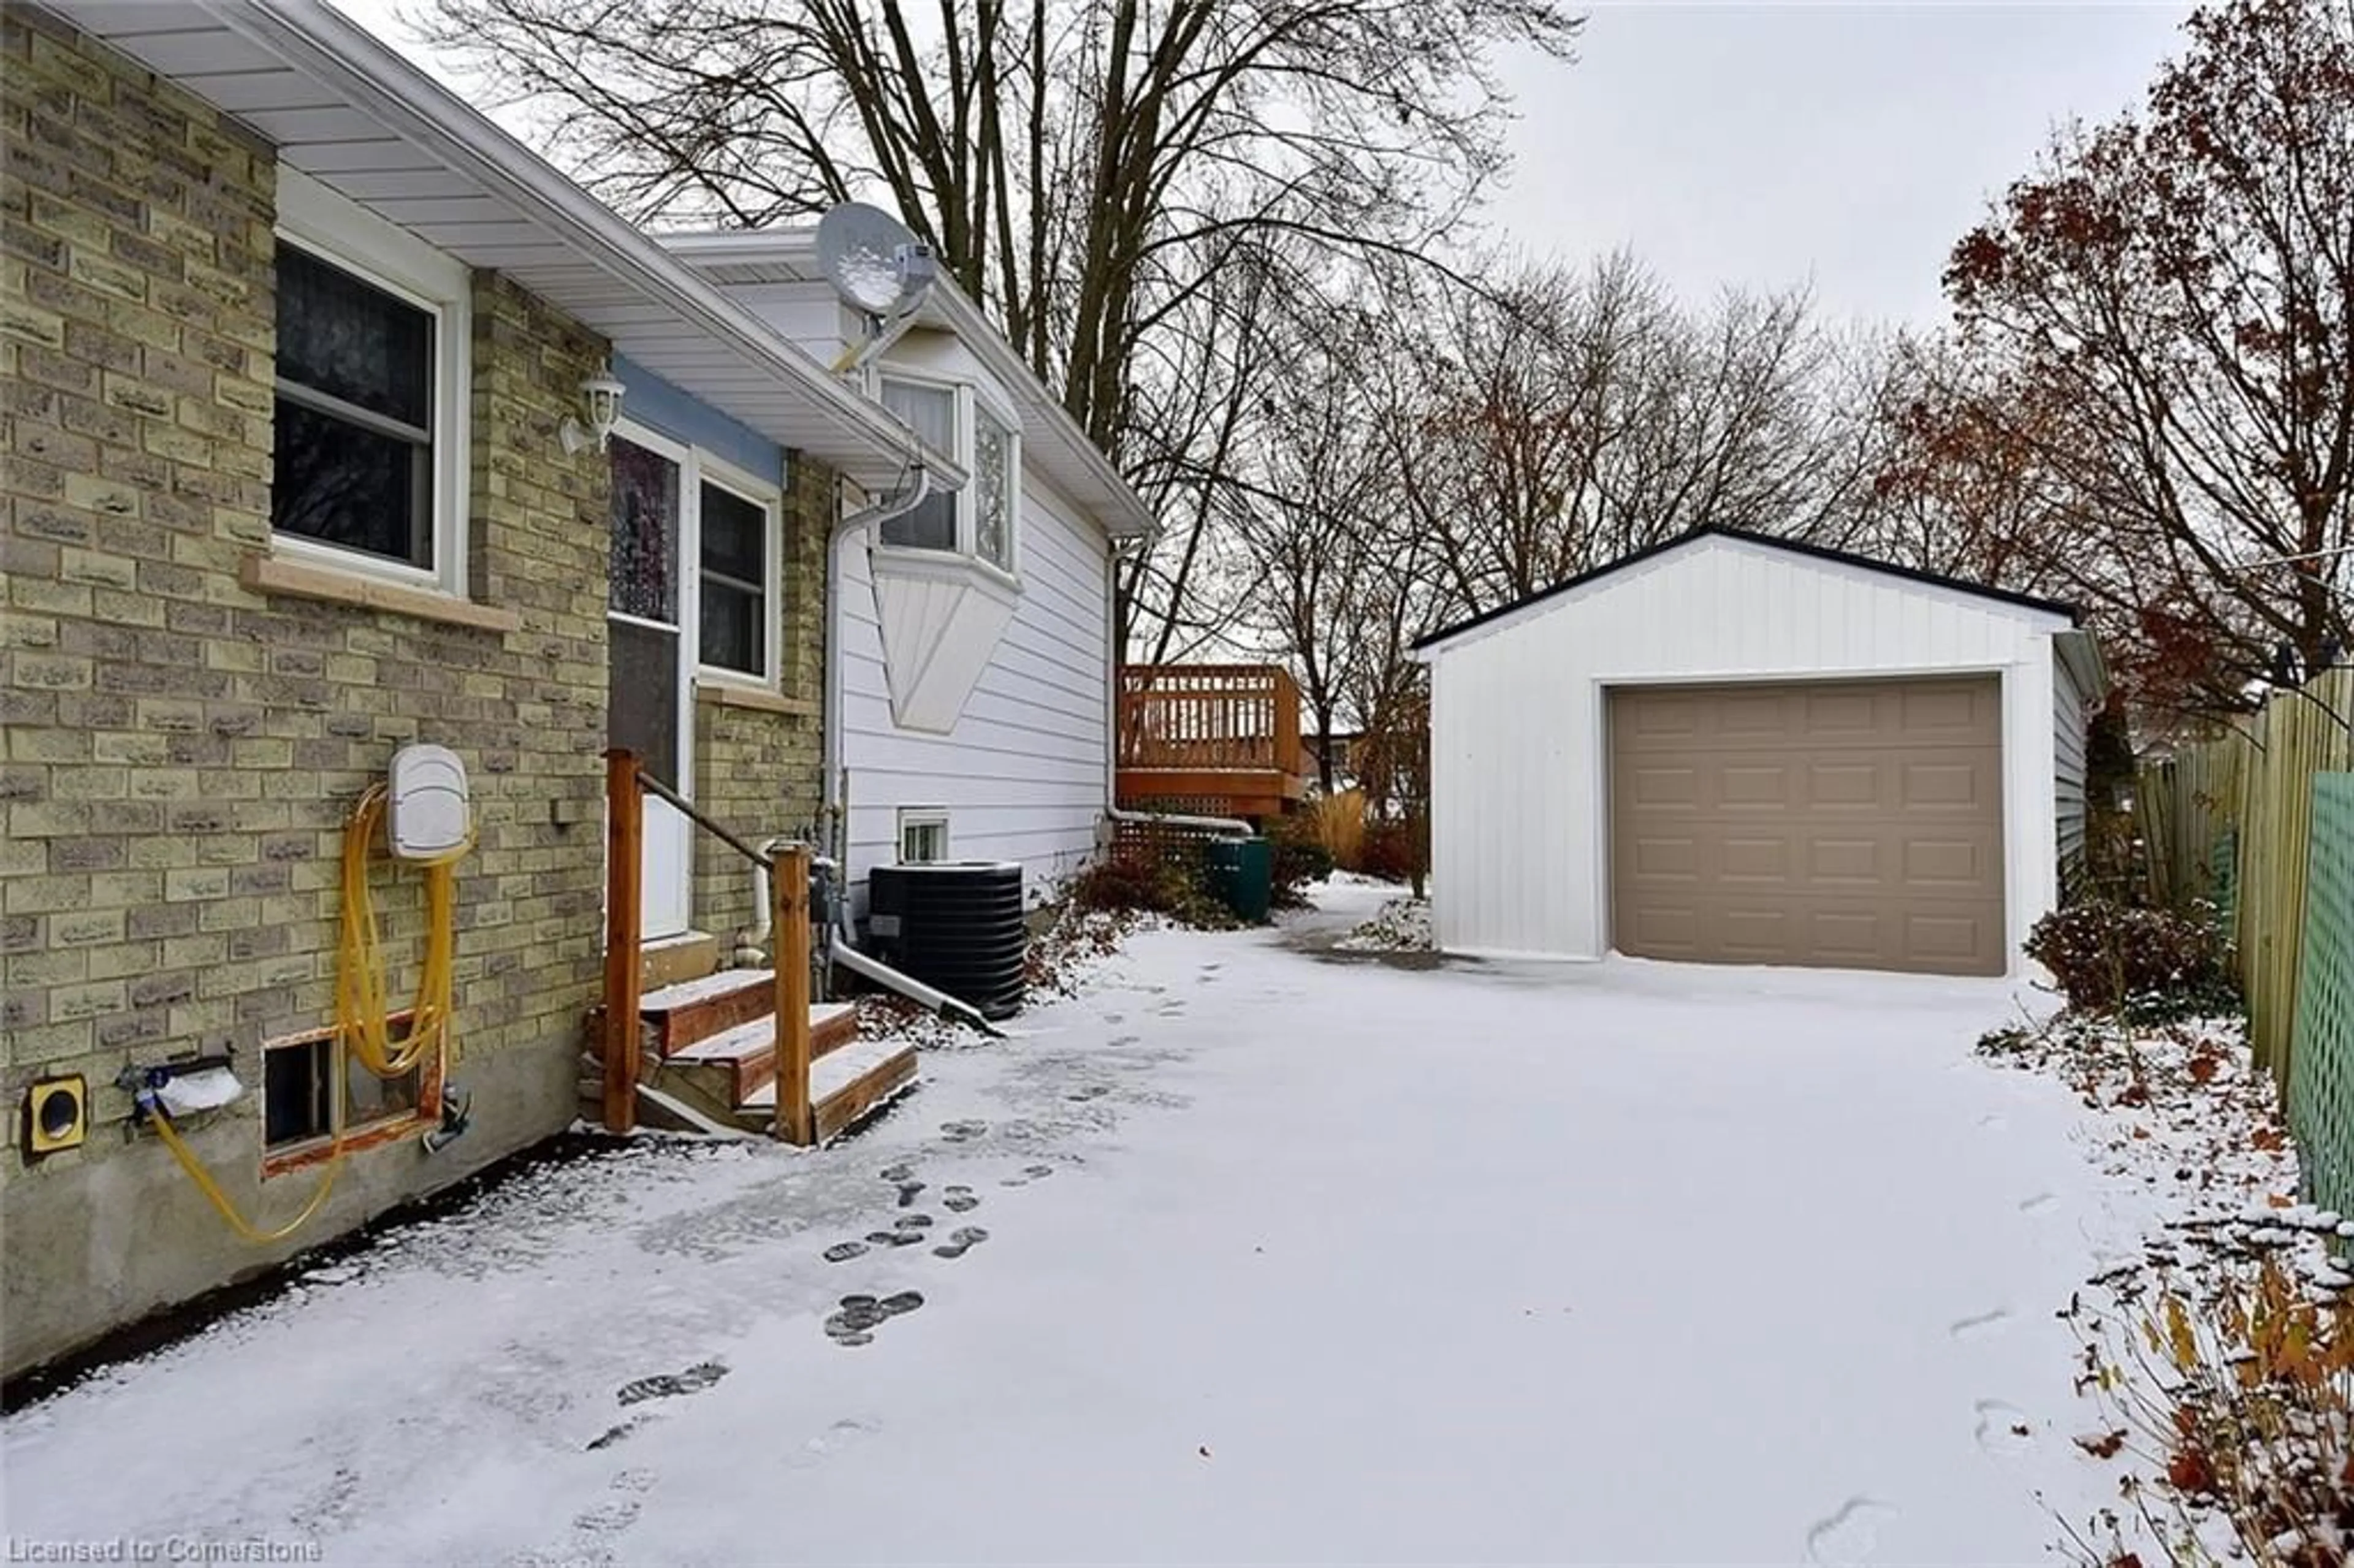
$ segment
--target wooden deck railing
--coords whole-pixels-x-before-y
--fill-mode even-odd
[[[636,1090],[641,1070],[641,1012],[642,969],[642,873],[644,800],[649,792],[664,800],[740,856],[769,868],[777,1089],[776,1137],[802,1147],[817,1141],[811,1098],[811,936],[809,925],[810,850],[793,843],[765,856],[642,768],[633,751],[618,748],[607,751],[607,923],[604,976],[602,1110],[608,1131],[631,1132],[636,1122]]]
[[[1309,771],[1299,725],[1299,693],[1290,674],[1280,667],[1246,665],[1123,666],[1120,689],[1119,752],[1121,768],[1275,773],[1296,778]]]

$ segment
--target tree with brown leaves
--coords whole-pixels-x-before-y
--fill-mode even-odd
[[[1994,521],[2023,551],[2020,566],[2097,610],[2121,646],[2121,666],[2151,703],[2211,709],[2240,705],[2246,685],[2289,659],[2307,670],[2349,641],[2354,553],[2354,5],[2346,0],[2232,0],[2192,16],[2185,54],[2163,67],[2142,112],[2064,135],[1955,248],[1946,277],[1964,364],[1921,408],[1923,458],[1964,518],[1978,498],[2032,510],[2032,530]]]

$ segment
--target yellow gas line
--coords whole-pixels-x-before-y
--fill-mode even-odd
[[[380,1079],[402,1077],[437,1052],[446,1067],[457,1055],[450,1028],[454,990],[455,864],[474,846],[473,835],[442,857],[426,862],[427,943],[407,1035],[396,1047],[391,1041],[380,952],[381,938],[369,878],[371,854],[386,810],[386,789],[379,783],[365,792],[345,825],[342,859],[343,924],[338,951],[335,1041],[331,1094],[332,1154],[316,1189],[296,1216],[272,1230],[257,1226],[239,1211],[208,1168],[182,1138],[154,1090],[142,1088],[137,1100],[158,1137],[229,1226],[247,1242],[263,1245],[285,1239],[317,1215],[331,1193],[345,1156],[344,1135],[347,1057],[352,1054]]]

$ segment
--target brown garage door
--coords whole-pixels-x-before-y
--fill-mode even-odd
[[[1610,694],[1613,942],[1624,953],[1668,959],[1857,968],[1958,974],[2000,974],[2005,969],[1999,694],[1996,678],[1696,687],[1626,687]]]

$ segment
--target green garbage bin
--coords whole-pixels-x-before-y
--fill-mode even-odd
[[[1264,837],[1214,840],[1208,846],[1207,861],[1210,883],[1214,893],[1240,919],[1261,923],[1268,917],[1272,894],[1272,843]]]

